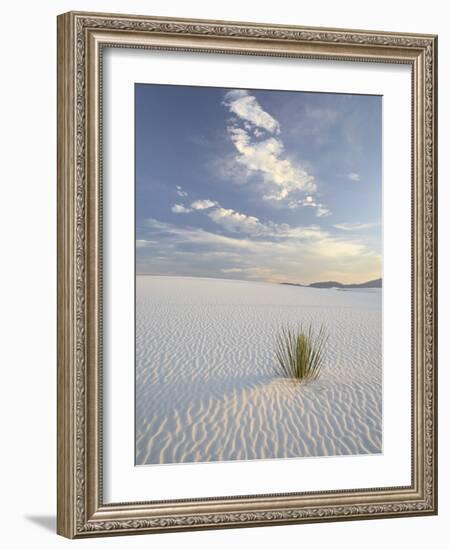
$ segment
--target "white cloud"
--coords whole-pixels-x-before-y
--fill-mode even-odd
[[[221,251],[225,248],[235,249],[239,250],[252,248],[252,241],[221,235],[198,228],[188,227],[180,227],[176,225],[162,222],[153,218],[146,220],[146,224],[155,234],[164,235],[171,240],[174,244],[187,243],[212,247],[221,247]]]
[[[185,206],[181,204],[176,204],[172,206],[171,211],[177,214],[189,213],[195,210],[200,211],[209,209],[218,205],[217,201],[213,201],[206,199],[202,200],[197,200],[191,203],[190,207]]]
[[[176,192],[180,197],[184,197],[188,196],[188,193],[183,190],[181,186],[177,185],[176,188]]]
[[[321,229],[317,226],[301,226],[293,227],[287,224],[278,224],[271,221],[265,222],[261,222],[257,217],[238,212],[232,209],[223,208],[217,204],[217,207],[207,213],[208,217],[227,231],[233,233],[240,233],[249,235],[252,237],[263,237],[281,240],[290,238],[299,239],[310,238],[323,235]]]
[[[372,254],[363,243],[352,241],[340,240],[330,236],[323,236],[323,238],[316,241],[313,246],[314,246],[313,254],[316,256],[327,259],[332,258],[339,258],[337,259],[345,258],[349,260],[360,257],[360,258],[368,256]]]
[[[198,200],[191,203],[191,208],[195,210],[204,210],[209,209],[217,205],[216,201],[212,201],[207,199],[203,200]]]
[[[263,222],[255,216],[248,215],[237,211],[233,209],[221,207],[219,203],[215,201],[205,200],[194,201],[201,204],[202,208],[195,208],[199,211],[203,211],[207,210],[207,216],[218,225],[226,231],[230,233],[239,233],[243,235],[247,235],[253,238],[264,238],[276,240],[280,242],[286,240],[291,239],[299,241],[311,240],[330,236],[319,227],[315,225],[301,226],[291,226],[285,223],[276,223],[271,221]],[[167,224],[150,218],[151,227],[160,230],[164,230],[171,226]],[[193,208],[187,208],[182,205],[174,205],[171,210],[176,213],[185,213],[192,212]],[[314,202],[305,198],[307,204]],[[321,207],[326,211],[326,209],[320,205],[314,204],[314,206]]]
[[[351,172],[347,174],[348,179],[352,181],[356,182],[360,181],[360,175],[358,173],[354,172]]]
[[[158,244],[158,242],[154,240],[137,239],[136,242],[136,247],[138,247],[139,248],[148,246]]]
[[[232,90],[225,95],[224,104],[233,115],[230,120],[227,128],[228,134],[237,152],[231,159],[226,161],[228,175],[237,176],[237,181],[247,180],[257,176],[262,176],[266,191],[263,196],[263,200],[279,202],[298,192],[312,192],[316,190],[316,184],[312,175],[299,164],[286,156],[283,143],[279,136],[280,132],[280,124],[274,117],[262,109],[255,96],[243,90]],[[240,169],[233,168],[232,164],[239,165]],[[268,133],[267,138],[263,138]]]
[[[327,216],[331,214],[330,210],[328,208],[321,204],[318,204],[316,211],[316,215],[319,217],[322,217]]]
[[[305,207],[314,208],[317,217],[323,217],[331,214],[331,210],[321,203],[317,202],[312,196],[308,195],[304,199],[300,199],[290,200],[288,203],[288,209],[295,209]]]
[[[232,113],[244,121],[244,124],[247,129],[251,129],[248,123],[250,123],[257,127],[265,130],[271,133],[279,133],[280,129],[279,122],[273,118],[270,114],[263,110],[256,98],[244,90],[233,90],[226,93],[224,103]]]
[[[176,204],[172,206],[171,211],[178,214],[181,213],[188,213],[192,212],[192,209],[180,204]]]
[[[253,216],[249,216],[235,211],[232,209],[227,209],[219,207],[211,211],[208,215],[214,222],[231,232],[241,232],[252,235],[263,234],[265,231],[265,226],[261,224],[258,218]]]
[[[240,273],[246,270],[243,268],[224,268],[220,270],[220,271],[224,273]]]
[[[270,137],[261,141],[254,141],[245,129],[234,126],[228,127],[228,133],[238,153],[233,159],[247,170],[247,177],[262,175],[266,184],[268,184],[268,192],[262,197],[266,200],[280,201],[288,197],[290,193],[297,191],[306,192],[312,192],[316,190],[316,185],[313,176],[287,158],[283,158],[284,148],[282,141],[278,138]]]
[[[379,222],[375,222],[373,223],[346,223],[334,224],[333,227],[340,230],[345,231],[357,231],[364,230],[375,227],[379,225]]]
[[[192,270],[201,263],[203,269],[213,269],[212,273],[219,271],[237,276],[275,282],[309,282],[326,279],[339,280],[343,282],[359,282],[378,277],[381,270],[381,255],[374,251],[360,239],[349,239],[333,234],[316,226],[293,226],[271,222],[264,222],[254,217],[230,210],[217,208],[222,215],[216,215],[216,223],[226,230],[229,234],[220,234],[189,226],[182,227],[152,219],[147,220],[147,227],[150,232],[149,238],[159,241],[162,251],[170,250],[172,257],[172,269],[179,273],[180,266],[176,263],[185,257],[185,270]],[[164,265],[161,269],[165,274],[168,268]],[[154,266],[154,253],[151,261]],[[197,259],[192,263],[192,256]]]

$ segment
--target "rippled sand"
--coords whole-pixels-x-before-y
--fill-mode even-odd
[[[136,276],[136,464],[156,464],[345,455],[382,452],[381,289],[372,289],[347,291],[296,287],[265,283],[200,278]],[[300,322],[325,324],[330,334],[325,363],[320,379],[305,385],[283,378],[276,372],[277,365],[274,355],[275,335],[280,326],[294,326]]]

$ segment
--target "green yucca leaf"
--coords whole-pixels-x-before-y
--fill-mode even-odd
[[[303,381],[316,379],[320,374],[324,359],[325,353],[325,348],[328,338],[327,333],[323,325],[316,332],[310,324],[306,329],[301,324],[296,331],[290,328],[282,328],[278,334],[276,341],[275,354],[279,367],[280,373],[284,376],[295,379],[299,381]]]

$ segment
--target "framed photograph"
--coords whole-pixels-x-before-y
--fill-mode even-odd
[[[436,36],[426,35],[71,12],[58,17],[58,533],[69,538],[171,531],[426,515],[437,513],[436,360],[437,343],[436,230]]]

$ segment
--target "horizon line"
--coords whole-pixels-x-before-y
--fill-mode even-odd
[[[332,282],[344,285],[351,285],[364,284],[372,281],[383,280],[383,275],[376,277],[360,281],[342,283],[341,281],[330,279],[319,279],[308,283],[293,281],[272,281],[260,279],[240,279],[236,278],[215,276],[197,275],[182,275],[168,274],[146,273],[137,273],[136,271],[135,276],[165,277],[176,278],[187,278],[210,279],[228,280],[232,281],[251,282],[256,282],[274,284],[282,284],[302,286],[309,286],[318,283],[327,283]]]

